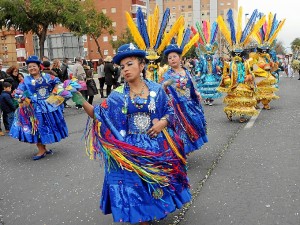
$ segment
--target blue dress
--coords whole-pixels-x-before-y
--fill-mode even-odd
[[[208,142],[206,134],[206,121],[204,116],[204,112],[196,94],[196,92],[189,71],[185,69],[186,75],[177,74],[170,68],[163,76],[162,83],[171,81],[173,83],[167,87],[167,90],[172,99],[172,104],[175,111],[175,115],[177,124],[176,127],[176,131],[184,143],[184,150],[186,154],[192,152],[201,148],[204,143]]]
[[[135,223],[163,219],[177,208],[181,208],[183,205],[191,200],[191,195],[189,189],[185,166],[183,166],[181,172],[184,174],[181,180],[177,179],[172,185],[168,186],[162,187],[157,184],[147,182],[134,172],[123,169],[116,165],[112,166],[113,162],[108,163],[106,155],[105,158],[105,175],[100,203],[100,208],[104,214],[108,214],[112,213],[114,222],[124,222]],[[132,103],[129,95],[129,91],[122,86],[112,92],[105,103],[94,108],[95,121],[101,124],[101,136],[106,138],[108,134],[113,134],[118,140],[144,149],[150,153],[162,153],[161,160],[173,158],[177,158],[170,149],[162,132],[155,138],[150,138],[146,132],[151,128],[153,119],[159,119],[164,116],[168,116],[169,123],[172,124],[173,111],[168,105],[168,97],[159,84],[146,80],[150,95],[138,108],[136,103]],[[149,110],[149,105],[153,104],[153,100],[155,103],[156,110]],[[170,127],[167,128],[172,137],[175,135]],[[180,166],[177,162],[172,166]],[[124,111],[124,104],[128,105]]]
[[[62,139],[68,137],[68,130],[64,119],[63,112],[63,105],[56,107],[49,104],[46,100],[50,95],[56,85],[60,82],[59,78],[52,76],[49,74],[42,73],[38,79],[35,79],[31,76],[25,76],[23,82],[19,84],[18,91],[22,92],[25,95],[31,100],[31,104],[33,108],[33,114],[31,119],[37,120],[37,128],[33,128],[34,125],[30,121],[29,115],[21,112],[22,107],[18,108],[13,124],[10,131],[10,136],[17,139],[22,142],[35,143],[48,144],[58,142]]]
[[[202,98],[207,99],[214,99],[219,98],[223,95],[222,94],[216,90],[219,85],[221,80],[221,76],[217,74],[217,66],[218,62],[215,58],[213,61],[207,61],[206,58],[202,57],[199,62],[198,66],[198,71],[200,72],[200,76],[195,76],[195,80],[197,84],[197,89],[201,94]]]

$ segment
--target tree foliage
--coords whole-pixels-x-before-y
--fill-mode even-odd
[[[65,24],[69,20],[68,17],[74,15],[81,7],[79,0],[13,0],[0,0],[0,26],[3,26],[7,28],[13,28],[21,31],[25,33],[32,33],[37,35],[39,39],[40,57],[44,56],[44,45],[46,38],[47,30],[50,25],[54,26],[58,24]]]
[[[110,42],[112,46],[114,49],[118,49],[121,45],[129,43],[135,43],[134,40],[134,39],[129,29],[130,28],[126,28],[125,32],[123,32],[119,35],[117,40],[116,41],[112,41],[112,39]]]
[[[295,38],[291,44],[291,48],[294,56],[294,58],[298,58],[299,57],[300,45],[300,38],[296,38],[296,40]]]
[[[112,20],[102,12],[98,12],[94,4],[94,0],[86,0],[82,5],[81,10],[78,10],[76,14],[70,15],[65,25],[69,30],[74,32],[77,36],[87,35],[91,37],[95,42],[97,46],[99,54],[103,57],[100,46],[99,39],[102,34],[107,34],[111,35],[115,32],[112,26]]]

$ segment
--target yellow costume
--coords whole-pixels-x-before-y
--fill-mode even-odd
[[[262,102],[264,109],[271,109],[269,104],[271,100],[280,98],[273,93],[278,90],[275,86],[277,82],[276,77],[271,73],[278,69],[278,64],[273,62],[269,54],[270,47],[273,43],[283,25],[285,20],[278,22],[276,19],[276,15],[269,13],[268,19],[260,29],[253,36],[258,43],[257,51],[250,54],[251,59],[252,57],[251,65],[256,78],[255,79],[257,86],[257,90],[255,94],[256,98],[258,102]]]
[[[228,10],[227,19],[230,29],[228,29],[222,17],[218,16],[218,24],[223,35],[230,46],[232,54],[232,61],[224,63],[224,66],[222,78],[220,85],[217,90],[221,92],[225,92],[228,94],[224,99],[225,106],[224,110],[229,120],[232,120],[232,116],[240,116],[240,122],[245,122],[245,116],[252,116],[257,114],[257,110],[255,108],[256,104],[256,100],[254,96],[254,77],[249,65],[249,61],[243,59],[245,46],[250,42],[251,35],[257,31],[261,26],[264,23],[265,17],[262,17],[259,21],[255,23],[258,13],[257,9],[254,11],[245,28],[242,31],[242,8],[239,8],[238,17],[236,28],[235,27],[232,10]]]

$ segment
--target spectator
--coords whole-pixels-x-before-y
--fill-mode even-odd
[[[46,61],[49,61],[50,63],[50,59],[46,56],[43,56],[42,58],[42,62]],[[41,62],[40,67],[41,65],[41,70],[45,69],[44,68],[43,62],[42,64]]]
[[[63,82],[69,78],[68,73],[68,67],[69,69],[68,63],[68,59],[66,58],[64,58],[62,64],[61,68],[62,72],[62,82]]]
[[[83,88],[80,91],[80,92],[86,100],[87,98],[87,86],[85,81],[86,79],[86,74],[84,69],[82,65],[82,59],[80,57],[76,57],[75,60],[75,64],[73,68],[73,77],[75,77],[79,82]],[[76,108],[79,109],[83,108],[82,107],[80,104],[76,104]]]
[[[60,69],[61,64],[59,59],[55,59],[53,62],[52,68],[51,70],[55,72],[57,75],[57,76],[61,81],[62,83],[63,81],[62,76],[62,72],[61,67]]]
[[[3,89],[3,82],[7,82],[12,83],[13,81],[12,77],[11,77],[3,71],[2,72],[3,62],[0,58],[0,95]]]
[[[107,97],[110,94],[112,86],[114,83],[114,78],[116,71],[117,73],[117,68],[114,67],[112,62],[112,58],[111,56],[107,56],[104,60],[105,64],[104,67],[105,77],[105,81],[107,86],[106,91]]]
[[[100,58],[98,62],[99,64],[99,66],[97,68],[98,77],[100,89],[100,92],[101,98],[105,98],[103,92],[105,81],[104,65],[104,63],[103,59]]]
[[[11,77],[3,71],[2,72],[3,62],[0,58],[0,96],[3,90],[3,84],[4,82],[8,82],[12,83],[12,81],[13,81]],[[0,136],[4,136],[4,133],[2,132],[1,125],[1,116],[3,119],[1,108],[0,109]]]
[[[24,75],[22,73],[18,73],[18,77],[19,83],[23,82],[24,80]]]
[[[93,77],[93,70],[89,68],[91,67],[87,65],[87,61],[85,60],[83,60],[83,67],[85,71],[86,75],[87,93],[87,97],[88,95],[87,101],[92,105],[94,97],[94,95],[98,94],[98,92],[96,84]]]
[[[9,131],[12,125],[14,117],[14,112],[16,109],[15,104],[14,106],[13,100],[11,94],[12,84],[8,82],[4,82],[3,85],[4,90],[2,92],[0,96],[0,106],[3,112],[3,121],[6,132],[7,133],[9,133]]]
[[[50,68],[50,61],[43,61],[42,66],[43,64],[43,67],[42,72],[48,74],[52,75],[56,77],[58,76],[57,73]]]
[[[18,86],[20,82],[18,78],[18,75],[19,71],[17,67],[16,66],[12,66],[8,68],[6,72],[8,75],[12,77],[12,91],[11,89],[12,93]]]

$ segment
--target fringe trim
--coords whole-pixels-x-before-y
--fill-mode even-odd
[[[244,116],[242,115],[251,116],[258,115],[258,111],[253,107],[245,107],[241,108],[229,107],[225,107],[224,110],[225,113],[228,114],[235,116]]]

